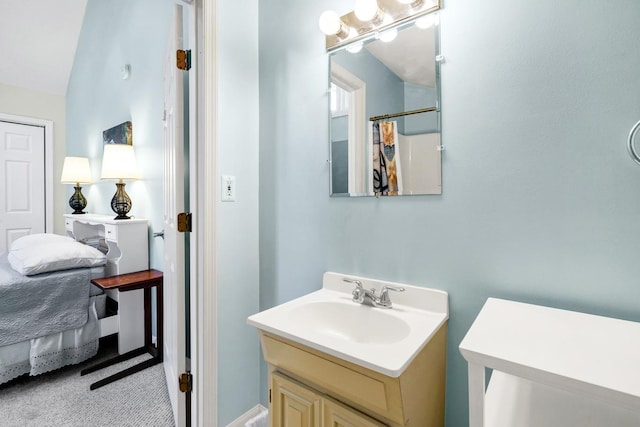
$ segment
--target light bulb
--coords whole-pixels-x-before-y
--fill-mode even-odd
[[[346,47],[346,50],[350,53],[354,54],[359,52],[361,51],[363,47],[363,43],[361,42],[356,42],[358,43],[353,43]]]
[[[379,34],[378,39],[384,42],[390,42],[396,38],[398,34],[398,30],[396,29],[393,29],[389,30]]]
[[[326,35],[332,35],[336,34],[340,31],[341,23],[340,18],[337,13],[331,10],[327,10],[320,15],[319,22],[319,26],[322,32]]]
[[[356,0],[354,8],[354,12],[356,16],[360,21],[367,22],[371,20],[378,14],[379,8],[376,0]]]
[[[437,21],[437,17],[435,14],[431,14],[422,17],[416,20],[415,23],[416,26],[421,29],[426,29],[434,25]]]

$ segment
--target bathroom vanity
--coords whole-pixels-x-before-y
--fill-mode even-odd
[[[258,328],[264,356],[269,368],[269,405],[271,426],[297,425],[314,426],[352,425],[357,426],[427,427],[444,425],[446,345],[446,326],[448,318],[448,297],[447,292],[326,272],[321,290],[249,317],[248,323]],[[360,281],[365,289],[376,289],[379,295],[383,286],[403,286],[405,291],[391,295],[393,306],[387,309],[363,305],[352,301],[353,284],[343,282],[344,278]]]

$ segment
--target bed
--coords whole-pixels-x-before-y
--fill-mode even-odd
[[[36,375],[68,365],[79,363],[95,355],[98,350],[100,331],[99,319],[105,316],[106,295],[98,288],[90,283],[90,279],[104,276],[105,255],[96,248],[80,243],[68,237],[49,234],[35,234],[20,238],[13,242],[8,252],[0,254],[0,385],[24,374]]]

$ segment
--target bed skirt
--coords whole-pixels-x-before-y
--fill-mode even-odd
[[[104,296],[91,296],[89,303],[89,314],[87,323],[81,327],[5,346],[0,347],[0,384],[4,383],[24,374],[36,375],[60,368],[67,365],[76,364],[95,356],[98,350],[100,331],[96,299]]]

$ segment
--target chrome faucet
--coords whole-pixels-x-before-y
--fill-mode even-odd
[[[373,288],[369,290],[365,289],[364,288],[360,280],[343,278],[343,281],[355,285],[355,287],[352,293],[354,302],[375,307],[388,309],[392,308],[392,303],[388,292],[389,290],[394,291],[401,292],[405,291],[405,288],[387,285],[383,286],[380,292],[380,296],[376,295],[376,290]]]

